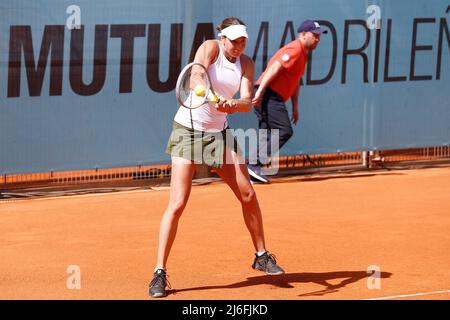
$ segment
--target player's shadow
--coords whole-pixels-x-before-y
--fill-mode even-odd
[[[320,290],[298,295],[303,297],[312,296],[321,296],[332,293],[337,292],[342,288],[352,283],[354,283],[370,277],[375,281],[375,277],[382,278],[388,278],[393,274],[388,272],[381,272],[377,275],[369,273],[366,271],[339,271],[335,272],[311,273],[289,273],[281,275],[271,276],[266,275],[262,276],[250,277],[245,280],[227,285],[214,285],[170,290],[169,293],[175,293],[186,291],[211,290],[214,289],[235,289],[252,286],[263,285],[272,285],[281,288],[294,288],[293,283],[313,283],[324,286],[324,288]]]

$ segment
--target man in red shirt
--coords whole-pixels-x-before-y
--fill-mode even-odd
[[[259,129],[267,129],[267,142],[258,144],[258,155],[249,158],[248,171],[253,181],[264,183],[268,182],[268,178],[261,173],[261,165],[266,164],[270,161],[271,152],[278,150],[271,150],[272,140],[275,136],[269,132],[274,129],[279,129],[279,139],[278,148],[281,148],[289,139],[293,134],[291,122],[296,125],[299,117],[298,110],[298,99],[300,84],[300,80],[304,73],[310,52],[315,49],[320,41],[320,37],[322,33],[328,33],[317,22],[310,20],[305,20],[300,26],[297,31],[298,35],[297,39],[284,46],[276,52],[269,62],[267,67],[257,81],[255,86],[256,92],[252,102],[255,107],[254,109],[259,121]],[[292,115],[290,119],[285,103],[290,98],[292,102]],[[268,159],[263,159],[262,155],[267,155]],[[250,163],[256,159],[256,164]],[[267,151],[263,150],[267,147]]]

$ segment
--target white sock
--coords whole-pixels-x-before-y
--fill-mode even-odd
[[[263,254],[267,252],[268,251],[264,251],[260,252],[257,252],[257,256],[259,257],[263,255]]]
[[[155,272],[160,269],[166,271],[166,268],[155,267],[154,272]]]

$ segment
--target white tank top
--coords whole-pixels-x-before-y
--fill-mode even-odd
[[[209,66],[207,70],[211,80],[212,86],[217,95],[225,98],[230,99],[237,93],[240,87],[242,72],[239,56],[235,63],[230,62],[224,55],[219,44],[219,53],[215,62]],[[226,113],[218,111],[214,108],[214,103],[207,103],[193,110],[180,106],[174,120],[181,125],[200,131],[207,132],[216,132],[224,130],[228,126]]]

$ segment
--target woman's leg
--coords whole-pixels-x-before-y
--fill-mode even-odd
[[[152,280],[149,286],[149,295],[155,298],[164,297],[167,295],[166,289],[167,283],[166,272],[165,268],[170,251],[175,238],[179,219],[185,207],[190,194],[192,183],[192,178],[195,171],[195,165],[189,160],[173,156],[172,159],[170,196],[168,205],[162,217],[160,225],[159,242],[156,269]]]
[[[195,170],[195,165],[192,161],[177,157],[172,157],[170,192],[170,196],[168,205],[162,217],[160,225],[159,242],[156,267],[162,269],[166,267],[167,260],[173,243],[175,239],[179,219],[187,203],[190,193],[192,184],[192,180]]]
[[[222,167],[215,169],[217,173],[232,190],[241,203],[242,211],[246,226],[250,233],[254,247],[257,252],[263,252],[266,250],[264,237],[263,222],[261,212],[256,194],[250,181],[246,165],[243,159],[237,155],[235,151],[225,148],[226,152],[225,157],[226,161]]]
[[[252,267],[256,270],[262,271],[270,275],[277,275],[285,273],[283,269],[278,265],[275,256],[266,251],[263,226],[263,222],[260,207],[254,189],[250,182],[247,168],[242,157],[238,156],[235,151],[226,148],[226,160],[222,168],[217,169],[217,173],[231,188],[241,203],[244,218],[247,228],[250,232],[254,247],[257,253],[254,261]]]

